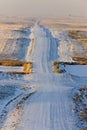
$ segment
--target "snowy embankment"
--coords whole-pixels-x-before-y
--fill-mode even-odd
[[[19,111],[18,106],[18,104],[22,101],[24,101],[23,97],[24,98],[26,98],[29,94],[33,93],[32,87],[30,86],[29,82],[24,81],[23,76],[23,75],[9,73],[9,74],[6,72],[21,72],[23,71],[23,67],[18,67],[4,66],[0,66],[0,130],[6,129],[6,130],[10,129],[12,130],[16,128],[18,124],[20,116],[21,108]],[[3,40],[4,44],[0,43],[0,59],[15,59],[22,60],[26,61],[26,56],[28,48],[30,45],[30,37],[29,39],[30,31],[30,27],[26,27],[28,28],[25,28],[17,30],[11,30],[5,39],[3,37]],[[4,30],[2,35],[4,35],[5,31]],[[8,37],[11,37],[11,39],[8,39]],[[26,93],[26,89],[28,89],[28,90]],[[13,126],[14,124],[14,128]],[[21,105],[22,107],[22,104]]]

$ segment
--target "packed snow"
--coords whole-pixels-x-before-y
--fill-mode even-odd
[[[18,130],[38,130],[57,130],[57,129],[61,130],[65,130],[70,129],[68,130],[78,129],[75,125],[75,120],[74,115],[72,112],[72,103],[70,98],[68,98],[68,97],[73,85],[67,86],[66,82],[70,80],[70,83],[73,84],[73,81],[70,79],[66,79],[63,74],[58,75],[51,71],[50,65],[50,63],[52,68],[52,61],[57,59],[58,55],[57,54],[57,50],[58,40],[57,40],[54,38],[53,37],[47,28],[37,25],[35,25],[34,28],[34,34],[35,38],[34,49],[32,54],[30,57],[32,60],[34,64],[34,72],[32,76],[32,83],[35,84],[36,88],[37,88],[37,92],[33,95],[25,102],[24,107],[22,113],[21,122],[19,126]],[[66,81],[65,84],[62,84],[64,77]]]
[[[70,74],[81,77],[87,77],[87,65],[66,65],[65,70],[68,74]]]

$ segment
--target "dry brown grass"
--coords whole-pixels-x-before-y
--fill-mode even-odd
[[[60,28],[62,28],[68,30],[76,30],[78,29],[85,30],[83,29],[87,30],[87,19],[82,20],[84,19],[74,19],[76,18],[72,19],[74,18],[70,19],[61,19],[51,18],[47,18],[49,19],[44,19],[41,21],[40,22],[41,25],[43,25],[55,28],[58,30]]]
[[[87,49],[87,37],[86,33],[87,35],[87,31],[82,31],[74,30],[70,30],[68,34],[70,38],[75,39],[82,44],[85,49]]]
[[[0,29],[3,30],[17,30],[19,28],[20,29],[24,27],[24,24],[16,23],[18,24],[12,24],[0,23]]]
[[[32,74],[32,70],[31,68],[29,72],[24,71],[20,72],[16,71],[11,71],[9,72],[8,70],[7,74],[16,74],[21,75],[28,74]],[[1,71],[0,71],[1,74],[3,72]]]
[[[64,71],[59,68],[59,63],[56,61],[54,62],[53,63],[53,68],[55,73],[62,73]]]
[[[73,39],[77,40],[77,41],[84,49],[84,53],[83,51],[82,56],[83,57],[79,56],[79,55],[78,51],[76,55],[75,53],[72,57],[72,59],[78,63],[79,64],[83,65],[87,65],[87,31],[74,30],[70,30],[68,34],[69,37]]]
[[[65,65],[78,65],[78,63],[76,62],[69,62],[59,61],[58,64]]]
[[[81,119],[87,121],[87,112],[82,111],[81,110],[79,114],[81,118]]]
[[[0,60],[0,66],[23,66],[25,62],[23,61],[15,60],[11,60],[7,59],[9,60]]]
[[[7,59],[9,60],[0,60],[0,66],[24,66],[26,64],[33,64],[31,62],[21,61],[17,60],[13,60]]]
[[[87,128],[83,128],[80,130],[87,130]]]
[[[81,87],[77,90],[76,91],[73,96],[73,100],[75,105],[75,112],[78,116],[79,120],[78,124],[79,122],[80,124],[83,123],[83,125],[86,121],[87,123],[87,102],[86,104],[87,96],[87,86],[83,86]],[[81,130],[87,130],[87,128],[83,127],[82,128]]]
[[[32,73],[33,63],[31,62],[27,63],[25,63],[23,67],[25,68],[23,69],[24,73],[28,74]]]
[[[87,65],[87,58],[85,57],[73,56],[72,59],[78,63],[78,64],[83,65]]]
[[[81,38],[81,34],[80,36],[79,31],[74,30],[70,30],[72,31],[69,31],[68,36],[73,39],[80,39]]]
[[[23,72],[16,72],[18,71],[10,72],[6,72],[9,74],[31,74],[32,72],[33,67],[33,63],[32,62],[28,62],[16,60],[1,60],[0,62],[0,66],[13,66],[11,67],[19,66],[23,66]]]

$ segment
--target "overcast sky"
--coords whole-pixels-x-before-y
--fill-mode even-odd
[[[27,16],[60,16],[58,17],[62,16],[66,16],[70,15],[75,16],[86,16],[87,18],[87,0],[0,0],[0,14],[5,15],[16,15],[20,16],[18,15]]]

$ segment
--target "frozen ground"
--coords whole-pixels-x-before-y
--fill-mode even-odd
[[[75,70],[76,69],[71,66],[67,66],[65,67],[66,71],[66,73],[62,74],[57,74],[53,72],[52,66],[52,62],[58,59],[68,61],[66,60],[72,61],[70,54],[72,53],[72,49],[70,50],[70,46],[71,45],[67,46],[67,53],[69,49],[70,51],[67,55],[65,51],[64,43],[60,45],[60,41],[62,41],[62,37],[63,37],[63,41],[68,42],[66,38],[66,32],[61,33],[60,36],[54,37],[50,31],[50,29],[43,26],[41,26],[36,23],[34,27],[30,29],[31,34],[29,36],[30,41],[28,45],[26,54],[25,59],[27,61],[32,61],[33,63],[33,73],[34,74],[21,76],[17,75],[13,76],[9,75],[7,76],[5,72],[2,74],[0,74],[0,80],[1,88],[3,91],[2,87],[5,87],[6,91],[10,89],[8,98],[4,97],[4,100],[1,99],[0,104],[0,109],[1,107],[0,114],[0,129],[3,130],[80,130],[80,128],[76,126],[78,121],[77,119],[74,112],[73,111],[74,105],[73,103],[71,94],[73,89],[77,88],[82,85],[87,85],[87,77],[86,73],[82,73],[82,77],[80,77],[80,73],[76,75]],[[82,72],[80,67],[79,65],[77,72]],[[84,67],[84,72],[87,70],[87,66]],[[59,49],[61,45],[61,51],[59,51],[60,49]],[[9,88],[13,88],[15,89],[11,89]]]
[[[65,70],[68,74],[70,74],[81,77],[87,77],[87,65],[66,65]]]
[[[3,31],[1,28],[0,33],[0,60],[3,59],[14,59],[21,60],[25,60],[26,55],[26,51],[29,45],[30,41],[29,37],[30,33],[30,27],[28,27],[24,26],[20,28],[21,27],[12,27],[13,29],[14,30],[10,29],[10,27],[6,26],[9,28],[5,29],[4,28],[3,26]],[[17,26],[16,24],[15,26]]]

